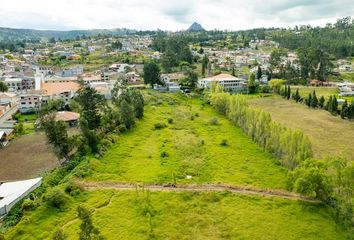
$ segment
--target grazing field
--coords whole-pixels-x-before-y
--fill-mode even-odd
[[[237,128],[230,123],[224,116],[220,115],[208,105],[204,106],[199,98],[188,99],[184,96],[170,97],[174,95],[164,95],[164,100],[156,104],[146,106],[144,119],[138,123],[133,130],[122,135],[118,143],[109,150],[101,160],[93,159],[89,163],[94,172],[86,180],[126,182],[165,183],[221,183],[241,185],[248,185],[266,188],[277,188],[284,189],[286,185],[286,171],[278,164],[276,160],[262,150]],[[155,123],[167,125],[158,130],[154,128]],[[173,122],[168,124],[169,117]]]
[[[319,239],[323,240],[342,239],[347,239],[345,231],[335,223],[328,210],[325,206],[278,198],[267,198],[252,196],[235,195],[228,192],[207,192],[203,193],[189,192],[174,193],[170,192],[126,191],[101,190],[90,192],[85,192],[71,198],[64,210],[57,210],[43,205],[33,212],[28,212],[25,216],[26,221],[23,221],[6,235],[6,239],[13,240],[51,239],[53,233],[61,228],[69,240],[78,238],[79,226],[80,222],[76,216],[76,208],[80,203],[91,209],[93,215],[93,223],[99,228],[102,235],[108,239],[233,239],[282,239],[286,240],[297,239]]]
[[[46,139],[44,135],[39,133],[35,133],[33,134],[25,135],[18,137],[11,141],[9,145],[2,149],[0,149],[0,181],[20,180],[35,177],[40,175],[44,172],[53,168],[57,166],[58,162],[52,151],[46,143]]]
[[[326,111],[317,109],[311,109],[304,105],[296,103],[292,101],[285,100],[277,96],[273,96],[266,98],[258,98],[249,100],[250,104],[255,107],[262,109],[267,112],[269,112],[274,120],[294,129],[301,129],[310,139],[312,143],[315,157],[322,158],[330,156],[343,156],[354,161],[354,126],[353,121],[343,120],[339,117],[335,117]]]
[[[333,95],[337,95],[339,92],[338,88],[330,87],[316,87],[298,86],[291,86],[293,94],[294,92],[295,94],[296,89],[299,89],[299,92],[302,97],[306,97],[311,93],[314,91],[316,91],[316,93],[317,97],[324,96],[325,98],[330,96]]]
[[[91,210],[93,223],[107,240],[126,239],[277,239],[283,240],[302,239],[349,239],[348,234],[341,224],[336,223],[331,209],[317,201],[306,199],[292,193],[291,197],[285,194],[286,182],[286,171],[269,155],[262,150],[229,121],[198,98],[187,97],[181,94],[163,94],[147,91],[144,118],[137,123],[134,129],[121,134],[118,140],[100,159],[90,158],[81,162],[67,177],[59,178],[60,183],[56,188],[69,193],[54,194],[64,201],[58,208],[49,205],[50,201],[45,198],[35,198],[33,202],[38,204],[28,205],[20,222],[5,234],[6,240],[21,240],[52,239],[53,234],[61,228],[68,239],[78,239],[81,221],[77,215],[77,206],[82,205]],[[239,192],[220,188],[205,190],[207,183],[232,185]],[[138,183],[135,188],[112,188],[112,186],[128,185],[128,183]],[[50,181],[59,177],[53,173]],[[178,183],[174,188],[169,183]],[[160,188],[154,188],[156,182]],[[150,183],[150,186],[141,183]]]

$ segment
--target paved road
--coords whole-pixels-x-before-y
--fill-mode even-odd
[[[9,117],[12,117],[10,116],[18,111],[18,106],[15,106],[12,108],[3,115],[0,118],[0,124],[1,124],[8,120]]]

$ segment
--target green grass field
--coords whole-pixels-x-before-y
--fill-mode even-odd
[[[173,97],[166,95],[164,101],[160,105],[146,107],[145,116],[132,131],[122,135],[118,144],[111,149],[101,160],[90,160],[94,172],[87,180],[104,181],[161,183],[172,182],[175,175],[178,183],[223,183],[241,185],[249,185],[267,188],[285,188],[285,170],[277,164],[277,161],[267,154],[238,129],[231,124],[224,116],[218,114],[208,105],[203,106],[201,99],[191,99],[187,101],[185,96]],[[168,127],[158,130],[154,129],[154,123],[164,123]],[[218,120],[218,125],[212,125],[208,123],[215,116]],[[221,146],[221,142],[227,139],[227,146]],[[168,125],[168,118],[173,118],[173,123]],[[191,180],[186,178],[192,176]]]
[[[123,190],[96,189],[84,190],[73,196],[67,195],[68,203],[61,209],[56,209],[43,202],[36,210],[26,211],[21,221],[7,232],[5,236],[7,240],[21,240],[52,239],[53,233],[61,228],[70,240],[78,239],[80,221],[77,217],[76,209],[81,203],[91,210],[94,225],[98,227],[103,236],[108,240],[125,239],[281,239],[287,240],[296,239],[349,239],[348,233],[334,219],[331,209],[321,204],[292,199],[285,199],[280,196],[270,197],[264,193],[254,196],[223,191],[218,192],[168,191],[152,191],[139,189]],[[138,122],[134,129],[121,135],[117,143],[111,147],[101,159],[90,158],[88,163],[84,161],[72,173],[73,177],[79,172],[87,172],[87,163],[91,168],[91,173],[82,180],[96,182],[163,183],[193,184],[220,183],[270,189],[286,189],[286,171],[269,155],[262,150],[238,129],[199,98],[189,98],[183,95],[163,94],[147,91],[145,97],[147,103],[144,119]],[[158,130],[153,126],[157,123],[165,123],[166,127]],[[65,178],[59,188],[64,188],[69,177]],[[215,117],[219,120],[216,125],[209,122]],[[220,144],[223,140],[227,142],[226,147]],[[173,119],[173,123],[168,123],[169,118]]]
[[[337,88],[331,87],[316,87],[298,86],[291,86],[292,92],[295,93],[296,89],[299,89],[299,92],[302,97],[307,97],[308,95],[314,91],[316,91],[316,95],[319,97],[321,96],[328,97],[332,95],[336,95],[340,92],[339,91]]]
[[[273,97],[261,98],[254,98],[249,101],[252,106],[262,109],[267,112],[269,112],[274,120],[290,128],[302,130],[310,139],[311,143],[312,143],[315,157],[322,158],[334,156],[343,156],[349,159],[354,160],[353,150],[354,152],[354,125],[352,121],[344,120],[337,116],[336,118],[326,111],[318,109],[312,109],[302,104],[296,103],[292,101],[285,100],[278,96],[271,96]]]
[[[335,223],[327,208],[323,206],[289,200],[248,196],[239,196],[227,192],[207,193],[202,193],[184,192],[186,193],[120,191],[100,190],[82,194],[71,199],[65,210],[56,210],[45,205],[32,212],[26,214],[23,221],[8,233],[5,239],[25,239],[29,240],[44,239],[50,239],[54,232],[61,228],[70,240],[78,239],[78,234],[80,221],[76,217],[76,208],[79,204],[83,204],[93,212],[93,221],[106,239],[230,239],[282,239],[286,240],[297,239],[319,239],[323,240],[346,239],[345,231]],[[151,212],[151,224],[148,216],[147,212]]]

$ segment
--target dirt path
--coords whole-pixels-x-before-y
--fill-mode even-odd
[[[81,182],[85,189],[89,190],[104,189],[129,190],[140,190],[147,189],[151,191],[172,192],[194,191],[195,192],[212,192],[229,191],[233,193],[247,195],[253,195],[265,197],[277,197],[314,203],[320,203],[321,201],[310,197],[302,196],[298,194],[281,190],[261,189],[257,189],[248,187],[244,187],[225,185],[215,185],[211,184],[205,185],[176,185],[174,186],[170,185],[136,184],[121,183],[103,182]]]

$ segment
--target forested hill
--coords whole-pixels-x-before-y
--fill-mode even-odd
[[[103,35],[122,35],[136,32],[135,30],[125,29],[124,28],[120,29],[104,29],[82,30],[61,31],[45,30],[22,29],[6,28],[0,28],[0,41],[21,41],[25,40],[30,41],[35,41],[48,39],[52,38],[61,39],[72,39],[78,36],[96,36],[100,34]]]
[[[334,24],[327,24],[324,28],[316,27],[304,26],[295,28],[290,30],[286,29],[276,30],[269,32],[269,37],[273,40],[280,43],[280,46],[286,48],[295,50],[301,48],[319,48],[333,55],[337,58],[350,57],[354,57],[354,19],[348,17],[346,18],[340,19]]]

